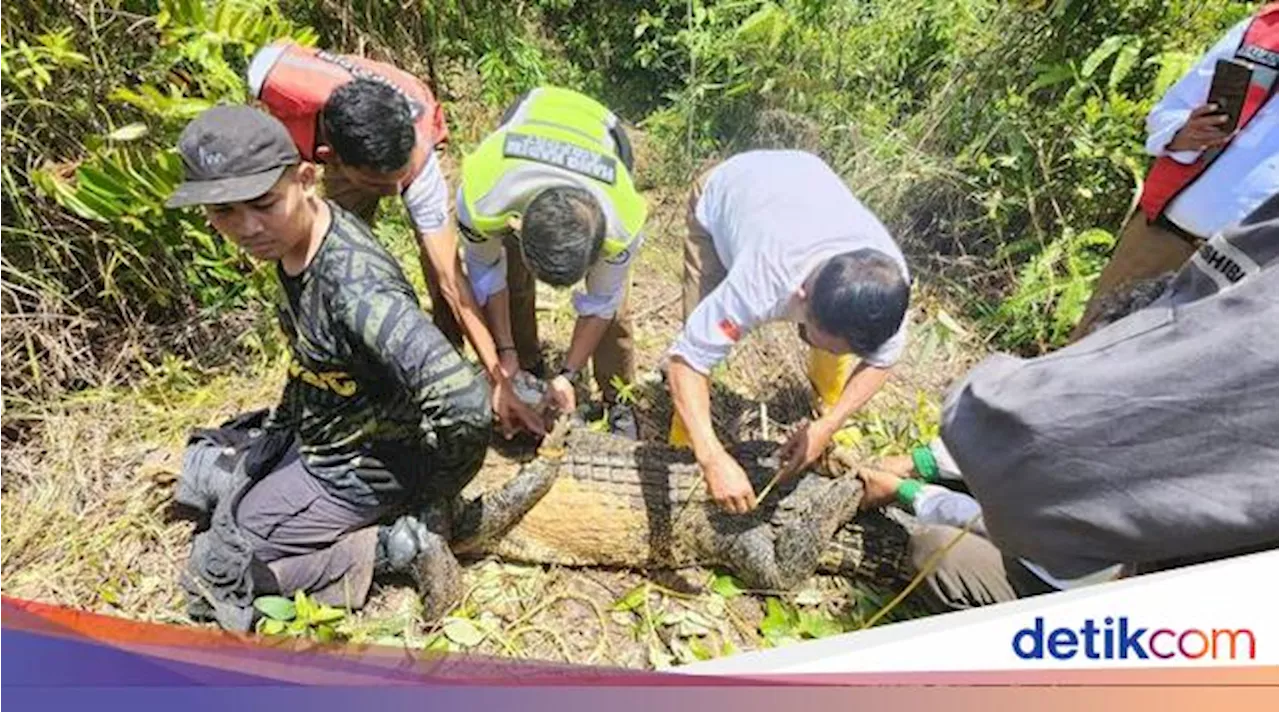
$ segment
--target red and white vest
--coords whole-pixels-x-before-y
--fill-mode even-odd
[[[1277,67],[1278,23],[1280,19],[1280,4],[1270,3],[1261,8],[1247,28],[1242,41],[1235,54],[1237,59],[1272,70],[1265,74],[1272,79],[1264,84],[1258,81],[1260,73],[1256,72],[1248,88],[1240,117],[1239,128],[1243,128],[1275,92],[1275,71]],[[1228,146],[1224,146],[1216,150],[1207,151],[1194,163],[1184,164],[1165,156],[1156,160],[1144,183],[1139,205],[1150,222],[1156,220],[1179,194],[1199,177]]]
[[[255,55],[248,72],[250,94],[263,103],[268,111],[286,126],[304,160],[314,161],[319,117],[328,98],[340,86],[356,78],[367,78],[385,82],[395,88],[409,101],[421,150],[415,150],[411,175],[417,175],[434,148],[447,140],[448,132],[441,107],[428,87],[416,77],[391,65],[356,56],[338,55],[319,49],[303,47],[288,41],[279,41],[262,49]]]

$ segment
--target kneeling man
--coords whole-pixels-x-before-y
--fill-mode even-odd
[[[459,567],[447,547],[447,513],[439,513],[480,469],[489,439],[492,418],[486,381],[432,323],[394,258],[380,245],[363,222],[316,193],[316,166],[303,162],[285,127],[275,118],[250,107],[218,107],[204,112],[185,129],[179,143],[187,178],[168,202],[171,207],[202,205],[213,228],[257,259],[274,262],[283,294],[279,320],[292,354],[284,396],[256,440],[280,444],[265,458],[254,448],[231,472],[200,466],[189,450],[176,500],[212,510],[212,527],[197,536],[184,582],[194,601],[193,610],[214,616],[226,627],[245,629],[252,619],[252,598],[270,593],[289,595],[300,589],[327,603],[358,608],[365,600],[375,568],[402,572],[414,580],[432,617],[456,601]]]

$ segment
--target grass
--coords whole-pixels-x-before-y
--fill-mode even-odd
[[[267,404],[277,395],[280,368],[256,377],[231,373],[204,378],[184,372],[182,366],[171,362],[169,370],[132,389],[101,389],[77,394],[62,401],[6,412],[6,420],[25,422],[31,435],[21,442],[7,444],[3,453],[4,484],[0,514],[3,548],[0,554],[6,594],[157,621],[184,621],[176,579],[187,552],[190,524],[168,519],[165,514],[186,433],[193,427],[212,424],[241,410]]]

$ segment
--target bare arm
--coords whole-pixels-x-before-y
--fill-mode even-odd
[[[573,370],[580,370],[595,351],[613,319],[590,316],[580,316],[576,321],[569,349],[565,359],[565,366]]]
[[[670,362],[667,376],[676,412],[685,424],[695,455],[706,479],[708,491],[722,509],[735,513],[745,513],[755,507],[755,492],[741,467],[729,454],[715,434],[710,413],[709,377],[693,369],[681,356],[674,356]]]
[[[484,307],[484,312],[496,346],[500,350],[498,354],[503,371],[508,378],[513,377],[519,369],[518,355],[514,349],[514,340],[510,318],[510,310],[509,289],[504,289],[490,296]]]
[[[569,349],[565,357],[564,367],[575,372],[580,371],[594,352],[612,320],[606,318],[587,316],[580,316],[576,322]],[[551,406],[562,413],[572,412],[576,407],[576,396],[573,385],[567,377],[558,374],[551,382],[543,401],[543,406]]]
[[[792,476],[818,459],[835,433],[850,416],[864,405],[882,386],[889,376],[889,369],[875,367],[862,362],[856,368],[846,384],[838,401],[830,411],[816,420],[802,426],[784,445],[781,456],[784,462],[784,476]]]
[[[430,276],[436,283],[448,306],[453,312],[486,371],[492,377],[498,370],[498,357],[492,336],[462,270],[458,250],[458,241],[451,225],[447,224],[437,231],[419,235],[420,254],[424,256],[424,264]]]
[[[545,427],[532,411],[515,397],[509,378],[502,368],[493,337],[461,266],[456,235],[451,225],[446,225],[439,230],[420,235],[421,254],[431,278],[435,279],[446,302],[457,318],[464,333],[476,352],[493,386],[495,411],[508,434],[516,427],[522,427],[541,434]],[[508,340],[510,336],[509,320],[500,323],[505,324]]]

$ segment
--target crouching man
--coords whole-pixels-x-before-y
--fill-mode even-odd
[[[647,205],[632,181],[633,159],[629,140],[616,115],[593,99],[570,90],[545,85],[528,92],[507,110],[498,129],[464,159],[457,201],[459,227],[465,239],[465,259],[477,301],[483,305],[504,373],[509,378],[522,369],[540,377],[551,376],[542,407],[570,413],[577,407],[575,385],[589,358],[605,402],[611,432],[635,439],[638,435],[634,412],[620,395],[619,385],[634,381],[635,353],[628,301],[632,266],[642,244]],[[537,281],[563,289],[584,280],[584,289],[575,293],[572,303],[578,316],[560,371],[552,376],[543,371],[535,306]]]
[[[784,476],[794,475],[819,458],[841,425],[879,390],[904,348],[910,278],[901,251],[878,219],[855,198],[839,176],[817,156],[799,151],[751,151],[730,158],[698,179],[690,198],[684,268],[684,330],[670,349],[667,376],[675,411],[668,442],[676,446],[691,447],[703,471],[709,493],[723,511],[742,514],[756,507],[755,494],[741,466],[729,454],[713,431],[710,404],[710,372],[727,357],[737,342],[758,326],[775,321],[796,321],[803,339],[810,345],[809,374],[825,414],[797,430],[781,450]]]
[[[1276,548],[1280,487],[1275,471],[1280,442],[1277,436],[1278,270],[1279,199],[1274,194],[1242,222],[1207,239],[1155,300],[1053,354],[1027,360],[996,354],[979,365],[953,391],[944,407],[940,439],[878,472],[861,472],[867,486],[864,507],[896,501],[917,516],[910,543],[912,562],[923,575],[925,601],[939,611],[968,608],[1110,580],[1114,578]],[[972,496],[949,489],[963,483]]]
[[[176,501],[212,512],[211,527],[197,535],[184,579],[193,615],[216,618],[224,627],[243,630],[251,626],[253,598],[302,590],[331,605],[361,607],[376,573],[400,573],[415,581],[430,617],[439,615],[456,600],[460,571],[448,547],[448,505],[481,467],[492,421],[487,384],[423,313],[398,264],[359,219],[316,194],[316,166],[302,161],[285,127],[275,118],[250,107],[218,107],[204,112],[185,129],[179,142],[186,178],[169,201],[169,207],[202,205],[213,228],[257,259],[274,262],[283,297],[278,319],[293,355],[282,401],[234,458],[199,457],[199,437],[189,447]],[[236,433],[224,430],[211,439],[236,442]]]

